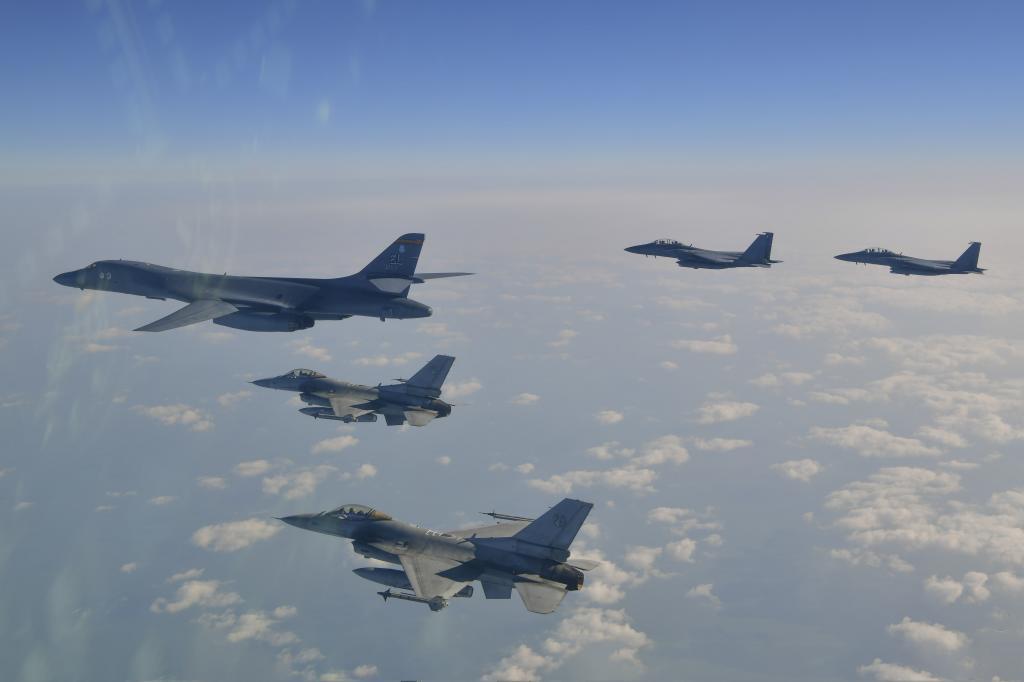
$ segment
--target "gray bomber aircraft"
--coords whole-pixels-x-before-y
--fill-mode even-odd
[[[759,234],[746,250],[742,252],[715,251],[702,249],[670,239],[660,239],[649,243],[628,247],[624,251],[647,256],[675,258],[679,266],[697,269],[723,269],[741,267],[760,267],[767,268],[780,261],[771,259],[773,232],[765,232]]]
[[[353,571],[363,578],[388,587],[379,594],[384,598],[424,603],[435,612],[447,607],[449,598],[473,596],[472,582],[480,580],[486,599],[509,599],[514,587],[528,610],[535,613],[551,613],[557,608],[567,592],[581,589],[584,581],[583,571],[594,569],[599,562],[570,558],[569,548],[593,505],[579,500],[564,499],[537,519],[493,513],[487,514],[504,523],[447,532],[431,530],[401,522],[378,510],[363,505],[347,504],[330,511],[287,516],[279,519],[295,527],[351,540],[354,551],[366,557],[401,566],[401,570],[367,566]]]
[[[401,425],[407,422],[414,426],[424,426],[435,418],[449,416],[452,405],[440,399],[441,389],[455,358],[447,355],[437,355],[408,379],[399,379],[397,384],[372,387],[329,378],[323,374],[309,369],[296,369],[280,376],[252,381],[253,384],[261,387],[298,392],[301,400],[311,406],[298,410],[304,414],[317,418],[337,420],[345,422],[376,422],[378,413],[383,415],[388,425]]]
[[[954,261],[929,260],[898,254],[883,248],[870,248],[855,252],[836,255],[836,259],[849,262],[888,266],[892,274],[933,276],[955,274],[984,273],[984,269],[978,267],[978,260],[981,246],[981,242],[971,242],[968,248]]]
[[[53,280],[64,286],[137,295],[160,300],[172,299],[188,303],[184,308],[134,331],[162,331],[210,320],[219,325],[249,331],[294,331],[312,327],[317,320],[339,320],[354,316],[377,317],[381,320],[429,317],[433,313],[430,307],[408,298],[410,286],[427,280],[473,274],[461,272],[415,274],[415,270],[425,236],[419,233],[410,233],[400,237],[357,274],[331,279],[237,276],[192,272],[139,262],[119,260],[98,261],[82,269],[57,275]]]

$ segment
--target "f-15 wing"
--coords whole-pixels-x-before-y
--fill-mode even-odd
[[[457,581],[438,574],[458,567],[462,565],[453,561],[421,555],[401,555],[399,559],[415,593],[419,597],[426,599],[437,597],[448,599],[461,590],[469,581]]]
[[[936,273],[948,271],[950,269],[948,265],[941,263],[918,259],[906,258],[902,258],[891,265],[891,272],[895,273],[908,272],[917,272]]]
[[[705,251],[694,250],[688,252],[679,258],[679,263],[683,264],[695,261],[711,264],[729,264],[735,262],[736,258],[732,256]]]
[[[197,300],[174,312],[160,319],[136,329],[136,331],[158,332],[199,323],[227,315],[239,311],[236,306],[221,300]]]

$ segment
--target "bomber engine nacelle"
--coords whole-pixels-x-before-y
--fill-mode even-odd
[[[290,332],[309,328],[313,326],[315,321],[308,316],[291,313],[236,312],[214,319],[215,324],[246,331],[279,332]]]
[[[584,581],[584,574],[579,570],[566,564],[556,564],[545,569],[540,572],[540,576],[546,579],[556,582],[564,584],[568,591],[575,591],[582,588]]]

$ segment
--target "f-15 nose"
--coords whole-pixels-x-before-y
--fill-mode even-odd
[[[642,245],[637,245],[633,246],[627,247],[624,250],[627,252],[636,254],[637,253],[641,253]]]
[[[855,254],[853,253],[845,253],[843,254],[838,254],[833,258],[843,261],[853,261]]]

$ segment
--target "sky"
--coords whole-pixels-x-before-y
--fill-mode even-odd
[[[0,10],[7,31],[0,47],[0,426],[0,678],[19,680],[742,680],[1021,680],[1024,627],[1024,308],[1020,72],[1024,11],[1019,3],[630,3],[314,2],[193,4],[95,2],[7,3]],[[566,495],[596,504],[572,551],[603,562],[551,617],[529,613],[513,601],[458,600],[438,615],[413,604],[384,602],[350,570],[367,564],[346,542],[289,528],[272,517],[362,502],[436,530],[485,521],[482,510],[534,517]],[[332,278],[360,270],[396,235],[426,232],[421,269],[478,273],[417,286],[412,296],[435,309],[430,320],[325,322],[295,334],[251,334],[206,324],[156,335],[127,331],[171,312],[173,303],[61,289],[50,278],[98,259],[128,258],[211,272]],[[457,356],[448,384],[454,414],[420,429],[312,422],[284,395],[246,383],[302,366],[368,385],[410,374],[436,352]],[[772,270],[691,271],[621,250],[660,237],[738,251],[763,229],[776,232]],[[831,259],[835,254],[878,245],[928,258],[954,259],[973,240],[982,241],[983,276],[907,278]]]

